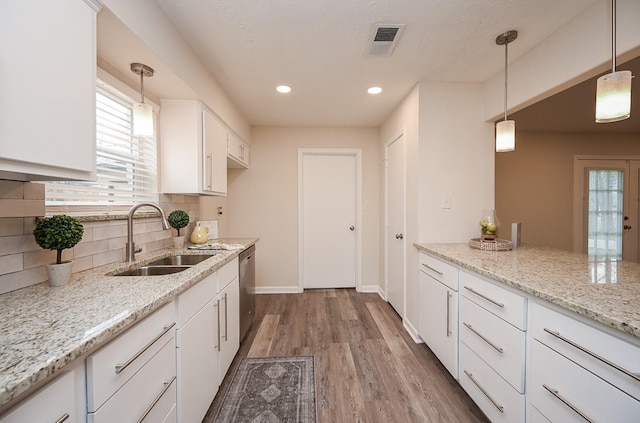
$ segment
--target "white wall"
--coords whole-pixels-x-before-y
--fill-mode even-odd
[[[407,139],[407,205],[406,228],[407,255],[405,264],[406,272],[406,296],[405,325],[414,332],[417,327],[419,306],[418,301],[418,251],[412,244],[428,242],[466,242],[477,234],[479,216],[483,208],[494,208],[494,159],[493,126],[483,120],[483,88],[482,84],[438,82],[424,82],[415,87],[381,127],[380,140],[382,152],[386,142],[404,128]],[[441,209],[442,194],[451,197],[451,209]],[[380,209],[385,210],[383,198]]]
[[[258,292],[297,292],[298,284],[298,148],[356,148],[362,150],[363,192],[363,219],[362,284],[378,286],[379,282],[379,252],[380,240],[379,223],[380,167],[381,159],[378,144],[378,131],[374,128],[307,128],[253,127],[250,168],[246,170],[229,170],[227,204],[228,226],[224,231],[232,236],[245,237],[258,237],[256,267],[256,283]]]

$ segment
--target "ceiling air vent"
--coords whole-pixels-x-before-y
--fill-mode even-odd
[[[370,55],[387,56],[391,54],[404,28],[405,24],[374,24],[370,39],[371,43],[368,49],[368,54]]]

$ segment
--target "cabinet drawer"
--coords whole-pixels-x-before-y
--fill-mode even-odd
[[[182,327],[203,307],[216,296],[217,282],[217,274],[215,273],[210,275],[178,296],[178,327]]]
[[[176,404],[176,373],[175,350],[173,340],[169,340],[162,347],[149,361],[146,365],[94,413],[89,414],[89,423],[138,422],[157,422],[165,418]]]
[[[499,374],[515,389],[520,393],[524,393],[525,355],[525,333],[489,312],[463,296],[460,300],[460,340],[478,355]]]
[[[460,293],[482,307],[521,330],[525,331],[526,323],[526,299],[522,296],[465,271],[460,271]]]
[[[499,422],[510,423],[524,422],[525,416],[525,396],[515,390],[499,375],[463,343],[460,343],[460,384],[493,423]]]
[[[239,267],[238,258],[236,257],[217,271],[218,278],[217,293],[221,292],[232,280],[238,277]]]
[[[65,374],[47,385],[11,411],[11,412],[0,419],[0,423],[48,422],[53,422],[62,421],[63,417],[68,416],[65,422],[70,423],[80,422],[84,420],[84,416],[77,416],[76,412],[75,391],[75,374],[73,371]]]
[[[419,253],[419,269],[439,281],[456,291],[458,290],[458,268],[444,261],[423,253]]]
[[[557,311],[552,310],[536,303],[531,306],[530,330],[533,337],[583,367],[592,372],[636,398],[640,401],[640,348],[616,337]]]
[[[529,392],[531,404],[552,422],[561,422],[565,423],[590,421],[625,423],[637,422],[640,415],[640,402],[618,389],[544,345],[537,341],[532,341],[531,350],[531,362],[532,368]]]
[[[174,346],[175,323],[176,325],[174,302],[165,305],[128,330],[96,353],[88,357],[86,361],[87,385],[87,404],[89,412],[95,411],[122,386],[169,341]]]
[[[528,415],[528,419],[527,422],[530,423],[551,423],[536,407],[530,406],[528,410],[529,411]]]

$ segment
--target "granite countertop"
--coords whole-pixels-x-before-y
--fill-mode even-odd
[[[636,337],[640,337],[640,264],[625,261],[599,260],[585,254],[549,248],[524,246],[508,251],[487,251],[470,248],[468,244],[413,244],[420,250],[449,261],[462,267],[493,279],[571,311]]]
[[[13,400],[40,385],[51,376],[56,375],[67,365],[95,350],[181,293],[238,256],[242,249],[232,250],[178,250],[172,248],[136,256],[136,263],[119,262],[74,274],[67,285],[53,288],[43,283],[0,295],[0,391],[0,413]],[[105,276],[109,274],[129,269],[172,254],[212,254],[216,255],[182,272],[164,276]],[[226,238],[213,241],[230,244],[239,244],[247,247],[256,243],[259,239],[249,238]]]

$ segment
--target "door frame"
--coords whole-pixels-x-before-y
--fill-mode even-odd
[[[388,148],[395,142],[404,137],[403,160],[404,167],[403,172],[403,183],[402,192],[403,202],[402,206],[403,214],[403,226],[402,230],[404,235],[403,244],[403,258],[402,267],[403,271],[402,284],[403,293],[402,306],[403,315],[401,316],[404,320],[406,313],[406,293],[407,271],[406,258],[407,260],[407,234],[406,229],[407,225],[406,216],[407,192],[407,184],[406,151],[407,145],[406,132],[406,128],[402,128],[400,131],[386,141],[384,145],[384,295],[384,299],[389,303],[388,293],[389,275],[388,271],[389,267],[389,207],[388,200],[389,196],[388,177]]]
[[[361,281],[362,269],[362,234],[363,236],[362,219],[362,149],[332,148],[322,149],[312,148],[299,148],[298,151],[298,292],[304,292],[303,268],[304,260],[304,238],[303,225],[304,221],[303,198],[303,158],[307,155],[334,156],[355,156],[355,178],[356,196],[355,200],[356,214],[355,219],[356,233],[355,258],[356,262],[355,267],[356,291],[361,292],[362,280]]]
[[[586,253],[585,246],[585,192],[586,188],[584,172],[591,167],[586,166],[591,162],[599,162],[603,164],[597,168],[605,169],[617,169],[626,165],[628,169],[625,173],[624,182],[628,197],[624,201],[624,214],[630,216],[638,216],[638,183],[630,183],[632,177],[638,178],[640,156],[630,155],[575,155],[574,159],[573,180],[573,223],[572,234],[574,251]],[[628,260],[630,252],[638,252],[638,225],[634,224],[632,230],[623,234],[623,260]],[[625,254],[625,244],[627,252]]]

